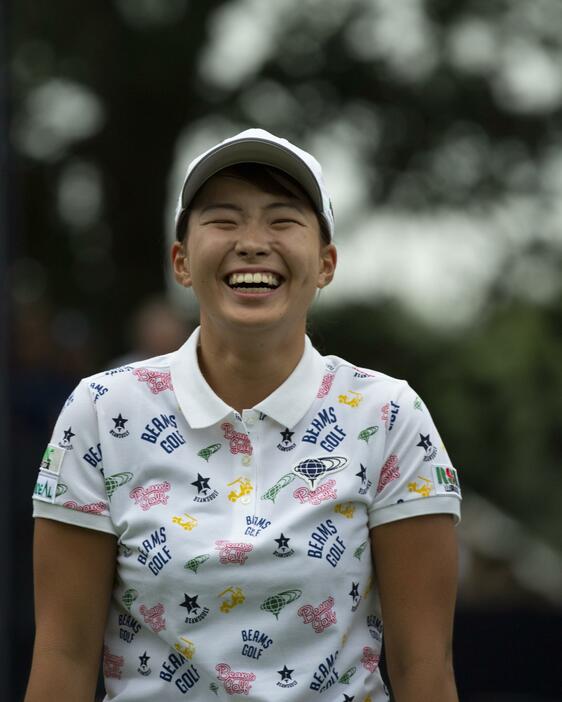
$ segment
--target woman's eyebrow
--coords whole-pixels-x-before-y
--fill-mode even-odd
[[[225,209],[237,212],[244,212],[243,208],[232,203],[224,202],[211,202],[203,207],[200,211],[201,216],[215,210]],[[289,201],[282,201],[270,203],[262,209],[269,210],[280,208],[291,208],[295,209],[301,213],[304,213],[304,209],[301,205],[297,199]]]
[[[227,209],[232,210],[238,212],[243,212],[243,208],[240,207],[232,203],[222,203],[219,202],[215,203],[211,203],[202,208],[200,211],[201,214],[204,214],[214,210],[221,209]]]
[[[276,208],[292,208],[302,213],[305,212],[299,201],[295,199],[295,200],[280,202],[274,202],[267,205],[264,209],[268,210]]]

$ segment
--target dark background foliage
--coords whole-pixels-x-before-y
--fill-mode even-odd
[[[8,254],[6,291],[11,307],[9,383],[11,402],[9,453],[14,477],[11,601],[17,602],[10,620],[14,700],[22,693],[29,662],[33,622],[30,564],[31,523],[29,501],[39,455],[66,394],[80,377],[110,363],[130,348],[129,320],[145,299],[170,288],[166,277],[173,171],[185,168],[185,156],[247,126],[261,126],[311,148],[319,135],[360,160],[365,200],[338,219],[342,251],[360,261],[378,258],[354,233],[368,213],[392,212],[415,223],[446,212],[486,224],[487,245],[501,254],[493,275],[481,284],[473,314],[456,324],[433,322],[394,290],[330,297],[312,311],[311,332],[319,348],[409,381],[430,407],[469,493],[479,494],[518,523],[526,538],[543,545],[551,571],[561,564],[562,532],[559,526],[562,391],[562,213],[559,204],[562,193],[562,7],[557,0],[418,0],[292,1],[270,3],[245,0],[187,1],[125,0],[40,3],[22,0],[5,4],[8,76],[9,156],[4,174],[6,213],[2,223]],[[543,599],[529,585],[522,610],[504,589],[494,601],[460,600],[457,666],[461,698],[473,702],[559,699],[553,673],[544,663],[560,629],[561,596]],[[530,653],[512,645],[508,664],[492,660],[502,631],[537,651],[527,678],[520,672]],[[485,572],[509,570],[512,585],[521,548],[514,542]],[[444,233],[443,252],[467,243],[461,232]],[[455,301],[444,286],[441,304],[445,320],[454,318]],[[332,167],[331,183],[338,184],[337,168]],[[441,261],[435,261],[435,280],[439,280]]]

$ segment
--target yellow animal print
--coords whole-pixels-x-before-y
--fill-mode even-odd
[[[228,487],[239,484],[240,485],[238,493],[234,490],[230,491],[228,495],[228,499],[233,502],[235,502],[252,492],[254,488],[253,487],[250,480],[244,477],[239,477],[231,482],[227,484]]]
[[[353,391],[349,391],[349,395],[354,395],[354,397],[350,397],[346,394],[339,395],[338,398],[339,403],[347,405],[351,407],[358,407],[363,399],[363,395],[361,393]]]
[[[228,612],[238,605],[243,603],[245,600],[245,596],[242,591],[240,587],[233,588],[229,587],[222,592],[217,596],[224,597],[228,593],[230,593],[230,599],[224,599],[220,606],[220,611],[224,613]]]
[[[179,516],[174,516],[172,519],[172,523],[177,524],[183,529],[187,531],[193,530],[198,524],[198,520],[190,515],[184,512],[185,519]]]
[[[367,596],[370,592],[372,588],[372,579],[370,576],[367,582],[367,583],[363,592],[362,595],[363,598],[367,597]]]
[[[353,518],[356,507],[352,502],[348,502],[344,503],[340,503],[335,506],[334,509],[335,512],[341,514],[348,519]]]
[[[195,652],[195,646],[193,642],[185,638],[180,636],[180,638],[186,645],[183,646],[177,642],[174,647],[177,651],[187,659],[191,659]]]
[[[425,497],[430,496],[433,490],[433,484],[431,480],[422,476],[417,476],[420,480],[425,482],[425,484],[421,484],[418,488],[418,482],[412,482],[408,484],[408,491],[417,493]]]

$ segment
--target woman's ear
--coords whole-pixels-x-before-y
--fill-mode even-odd
[[[189,261],[187,253],[187,242],[185,241],[181,242],[177,241],[173,244],[171,253],[173,272],[174,270],[174,277],[179,284],[187,288],[192,286],[192,282]]]
[[[318,279],[317,288],[321,289],[330,283],[333,279],[337,263],[337,251],[334,244],[329,244],[322,247],[320,255],[320,267]]]

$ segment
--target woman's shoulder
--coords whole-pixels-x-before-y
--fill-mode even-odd
[[[326,355],[324,357],[327,375],[332,375],[332,382],[337,382],[338,386],[347,385],[354,391],[380,395],[391,395],[398,394],[409,388],[408,382],[404,379],[397,378],[381,371],[360,366],[335,355]]]
[[[89,394],[94,404],[102,397],[108,395],[117,396],[123,393],[129,394],[134,387],[140,384],[147,387],[151,394],[157,394],[160,390],[172,388],[170,371],[171,353],[150,358],[131,362],[103,369],[81,379],[74,391],[68,399],[67,404],[80,397],[84,398]]]

